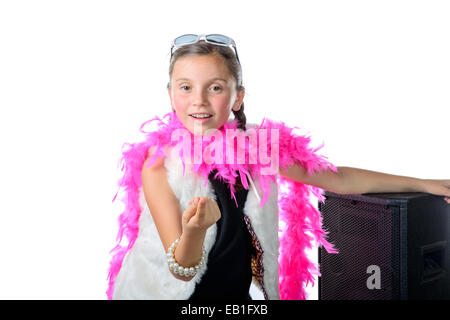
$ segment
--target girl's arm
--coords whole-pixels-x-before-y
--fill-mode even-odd
[[[372,171],[349,167],[338,167],[338,169],[341,173],[343,178],[342,182],[345,188],[347,194],[377,193],[392,192],[420,192],[424,191],[424,180],[416,178],[403,176],[393,175]]]
[[[142,185],[146,201],[154,221],[166,253],[171,244],[180,236],[180,240],[175,249],[174,257],[178,264],[185,267],[192,267],[198,264],[202,257],[203,242],[208,228],[220,219],[220,210],[216,202],[212,199],[205,197],[198,197],[189,201],[189,206],[182,214],[179,201],[173,192],[167,180],[167,173],[164,163],[164,159],[158,158],[155,163],[147,167],[148,159],[144,162],[142,170]],[[190,281],[193,277],[186,277],[175,274],[169,269],[173,276],[179,280]],[[149,155],[153,154],[155,148],[149,149]],[[164,152],[168,155],[168,149]]]
[[[172,243],[182,234],[181,217],[182,213],[177,199],[170,187],[167,180],[166,171],[161,158],[158,158],[156,162],[151,166],[147,167],[147,159],[144,163],[142,171],[142,181],[143,189],[146,201],[154,221],[166,253]],[[175,252],[175,258],[180,265],[186,265],[190,264],[194,261],[193,265],[200,261],[203,239],[200,235],[195,239],[182,237]],[[181,277],[171,271],[174,277],[181,280],[190,280],[190,278]]]
[[[338,174],[330,170],[326,170],[310,175],[308,175],[304,167],[300,165],[294,165],[285,170],[280,168],[280,174],[285,177],[307,184],[316,186],[335,193],[344,194],[380,193],[391,192],[424,192],[444,196],[446,201],[450,204],[450,180],[441,180],[421,179],[410,177],[394,175],[372,171],[349,167],[337,167]]]

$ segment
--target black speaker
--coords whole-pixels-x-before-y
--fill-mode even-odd
[[[328,239],[339,250],[339,254],[329,254],[322,247],[319,251],[319,260],[321,276],[319,278],[319,300],[402,300],[425,299],[450,299],[449,257],[450,215],[450,206],[442,197],[424,193],[379,193],[356,195],[343,195],[325,191],[326,201],[318,205],[323,217],[323,228],[329,232]]]

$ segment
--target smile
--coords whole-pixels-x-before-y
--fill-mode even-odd
[[[191,114],[190,116],[197,119],[206,119],[212,117],[212,115],[208,114]]]

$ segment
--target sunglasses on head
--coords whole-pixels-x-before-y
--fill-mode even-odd
[[[216,45],[225,46],[232,46],[235,52],[236,57],[238,62],[240,63],[237,52],[236,45],[233,39],[227,36],[220,34],[198,34],[200,35],[194,34],[185,34],[176,38],[172,41],[171,50],[171,56],[170,61],[172,57],[175,50],[182,46],[196,43],[201,40],[203,40],[208,43]]]

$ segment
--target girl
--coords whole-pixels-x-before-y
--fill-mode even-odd
[[[305,249],[311,248],[313,241],[325,247],[328,252],[338,252],[325,240],[326,233],[322,230],[320,213],[309,203],[311,194],[323,201],[323,189],[343,194],[394,192],[424,192],[445,196],[444,200],[450,203],[450,180],[426,180],[386,174],[348,167],[335,167],[309,147],[310,138],[293,134],[293,128],[266,119],[258,126],[246,123],[243,100],[245,92],[242,82],[242,71],[234,41],[226,35],[182,35],[172,42],[168,89],[172,110],[163,117],[166,121],[156,118],[149,121],[158,121],[158,129],[148,133],[144,142],[127,145],[128,149],[123,154],[125,172],[118,185],[127,193],[124,198],[125,208],[119,219],[118,245],[114,248],[109,275],[108,299],[183,299],[198,300],[230,298],[244,300],[250,300],[249,289],[252,282],[260,288],[266,299],[305,299],[304,288],[318,272],[317,267],[306,256]],[[120,245],[124,234],[129,243]],[[234,113],[234,120],[229,120],[230,113]]]

